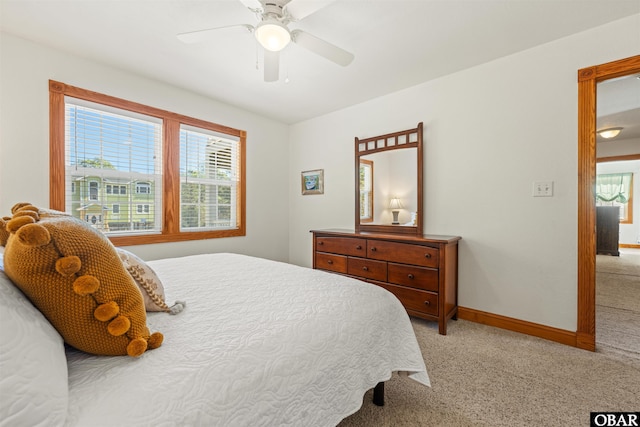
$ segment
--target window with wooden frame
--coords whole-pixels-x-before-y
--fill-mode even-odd
[[[596,177],[596,206],[620,206],[620,224],[633,224],[633,173],[628,173],[621,173],[599,174]]]
[[[50,80],[50,204],[52,209],[64,211],[86,221],[107,235],[114,244],[118,246],[238,236],[246,235],[245,155],[246,132],[57,82]]]
[[[373,196],[374,192],[373,193],[374,170],[373,171],[374,163],[370,160],[360,159],[360,165],[359,169],[360,181],[359,185],[360,193],[360,222],[373,222],[374,214]]]

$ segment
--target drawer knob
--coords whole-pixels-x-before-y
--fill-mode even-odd
[[[325,243],[323,241],[319,241],[318,244],[318,245],[322,245]]]
[[[408,278],[410,279],[414,279],[414,275],[412,274],[408,274]]]
[[[362,248],[362,246],[361,245],[357,245],[356,248],[357,250],[361,250]]]
[[[431,258],[431,254],[430,253],[426,253],[425,256],[427,258]]]
[[[424,301],[424,304],[428,306],[430,305],[430,302],[428,301]]]
[[[372,247],[371,250],[373,252],[375,252],[377,250],[376,247]]]
[[[326,262],[330,265],[334,264],[333,263],[333,260],[329,260]]]
[[[369,271],[369,268],[366,266],[364,266],[363,269],[363,271]]]

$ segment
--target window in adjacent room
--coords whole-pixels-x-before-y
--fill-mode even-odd
[[[598,174],[596,178],[596,206],[620,206],[620,223],[624,223],[631,224],[633,217],[632,207],[633,207],[633,173],[614,173],[610,174]]]
[[[51,81],[50,85],[51,157],[51,208],[68,212],[103,232],[116,244],[123,245],[237,236],[245,235],[244,153],[245,133],[238,130]]]

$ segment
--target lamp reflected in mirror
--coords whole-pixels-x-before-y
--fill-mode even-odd
[[[403,208],[403,206],[399,198],[395,197],[393,197],[390,201],[389,208],[391,209],[393,217],[392,224],[396,225],[399,224],[399,210]]]

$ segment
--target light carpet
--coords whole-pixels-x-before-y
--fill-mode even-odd
[[[411,319],[423,352],[432,384],[429,389],[405,377],[394,375],[385,385],[385,406],[380,407],[373,405],[371,391],[366,394],[360,410],[340,423],[339,427],[404,426],[448,426],[455,427],[478,426],[589,426],[590,411],[637,411],[640,406],[637,387],[640,382],[640,360],[599,352],[591,352],[533,337],[462,320],[450,322],[446,336],[438,335],[436,325],[417,319]]]
[[[600,351],[631,355],[640,358],[640,250],[621,248],[619,257],[607,255],[597,255],[596,260],[596,345]]]
[[[449,321],[447,336],[438,335],[436,323],[412,318],[412,323],[423,353],[432,384],[432,388],[427,388],[405,377],[394,375],[385,385],[385,406],[379,407],[372,404],[372,392],[366,393],[361,410],[340,422],[339,427],[412,426],[464,427],[469,426],[589,426],[590,411],[638,411],[640,407],[638,388],[640,381],[640,353],[628,348],[629,333],[636,334],[640,327],[631,314],[639,305],[633,291],[638,289],[638,278],[616,260],[606,260],[598,267],[597,352],[592,352],[513,332],[462,320]],[[639,269],[633,258],[622,256],[622,260]],[[617,280],[603,280],[602,274],[615,274]],[[623,315],[609,313],[616,310],[623,311]]]

